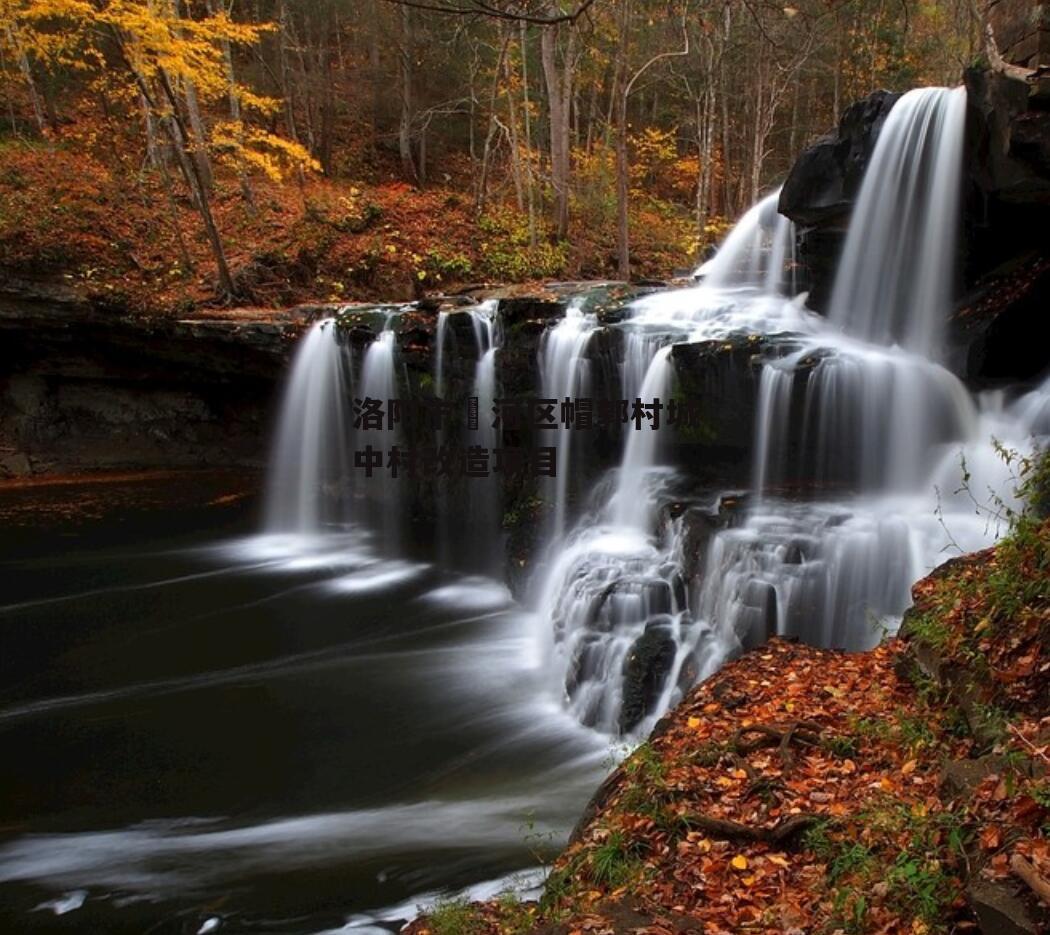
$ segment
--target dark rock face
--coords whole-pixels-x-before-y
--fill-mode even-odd
[[[1049,363],[1045,350],[1027,339],[1050,298],[1050,114],[1036,84],[1007,73],[986,68],[970,68],[965,74],[968,102],[965,148],[961,261],[958,273],[958,305],[949,330],[948,361],[953,370],[973,387],[1037,379]],[[878,91],[847,109],[836,131],[801,154],[791,171],[780,196],[779,210],[798,224],[798,280],[809,293],[808,306],[819,312],[827,307],[852,207],[883,123],[899,95]]]
[[[656,705],[675,660],[676,645],[669,632],[668,624],[662,623],[657,619],[648,624],[645,631],[635,642],[625,658],[623,677],[623,695],[619,726],[622,733],[629,733]]]
[[[826,224],[831,221],[840,221],[849,214],[881,127],[900,94],[880,90],[846,108],[836,132],[827,136],[802,153],[795,162],[784,184],[779,201],[779,211],[803,227]]]
[[[963,295],[949,329],[953,369],[975,387],[1037,378],[1049,364],[1045,349],[1029,339],[1033,328],[1040,328],[1050,296],[1050,114],[1035,104],[1031,85],[1015,77],[986,69],[971,68],[964,74],[968,97],[963,245]]]
[[[294,312],[266,322],[237,314],[184,320],[132,318],[77,302],[73,296],[25,291],[0,295],[0,470],[0,475],[124,468],[260,464],[265,458],[275,386],[282,374],[304,320]]]

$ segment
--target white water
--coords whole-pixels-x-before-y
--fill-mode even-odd
[[[794,228],[778,211],[775,191],[741,217],[715,257],[697,270],[698,285],[645,296],[633,303],[621,329],[620,385],[623,400],[667,403],[675,392],[671,344],[750,336],[759,355],[749,498],[727,526],[715,491],[706,510],[711,533],[698,542],[685,519],[668,520],[665,509],[683,481],[665,461],[663,440],[674,430],[625,427],[619,469],[583,489],[588,466],[578,433],[560,427],[549,434],[557,450],[557,475],[543,484],[549,512],[547,559],[536,585],[540,650],[556,692],[579,721],[606,731],[641,733],[697,678],[713,670],[740,647],[780,633],[822,644],[861,647],[876,639],[875,623],[892,628],[908,604],[910,584],[944,558],[946,547],[976,548],[993,541],[997,532],[958,488],[964,456],[977,495],[1008,493],[1010,474],[991,449],[992,435],[1020,451],[1029,450],[1031,432],[1050,430],[1050,390],[1045,386],[1008,405],[1000,393],[976,399],[938,362],[944,321],[950,308],[958,223],[964,91],[927,88],[902,97],[886,121],[861,188],[826,319],[811,313],[794,293]],[[571,301],[564,318],[544,334],[539,350],[540,396],[559,401],[589,396],[599,385],[594,337],[601,326],[582,298]],[[498,447],[488,416],[498,391],[498,315],[492,306],[470,310],[477,354],[471,392],[479,398],[480,429],[467,443]],[[466,516],[474,529],[499,529],[499,484],[474,480]],[[440,394],[449,394],[455,345],[451,314],[438,316],[434,381]],[[393,344],[378,340],[365,359],[363,384],[393,371]],[[443,530],[452,537],[459,518],[445,503]]]
[[[665,471],[657,467],[660,443],[667,428],[654,429],[644,422],[640,429],[628,428],[626,445],[615,493],[611,502],[612,521],[614,525],[646,531],[652,526],[653,486]],[[655,354],[648,368],[637,395],[627,399],[639,399],[646,404],[658,399],[664,407],[669,400],[672,383],[672,372],[670,364],[670,347],[664,347]]]
[[[751,505],[704,546],[702,568],[684,597],[669,582],[682,580],[687,535],[681,523],[658,519],[675,472],[660,463],[660,448],[648,434],[630,432],[612,494],[601,490],[547,573],[539,613],[553,628],[546,647],[568,708],[586,724],[641,733],[692,684],[741,648],[780,633],[820,645],[860,648],[873,644],[882,629],[895,627],[910,601],[910,585],[955,551],[981,548],[1002,532],[973,503],[1011,494],[1011,475],[991,444],[992,437],[1023,453],[1031,450],[1031,433],[1050,431],[1050,381],[1008,406],[998,393],[977,400],[937,361],[950,302],[956,248],[965,93],[929,88],[903,96],[884,125],[851,222],[828,321],[807,311],[790,297],[793,231],[775,212],[775,193],[751,209],[731,232],[718,254],[697,271],[700,286],[645,297],[625,324],[624,387],[629,399],[643,365],[649,365],[641,397],[671,390],[666,343],[717,340],[733,335],[795,335],[771,344],[757,386]],[[655,653],[645,718],[623,715],[632,658]],[[803,482],[822,491],[823,502],[791,502],[779,493]],[[963,457],[970,476],[969,491],[961,490]]]
[[[769,295],[784,293],[791,295],[795,293],[793,271],[796,238],[794,223],[776,211],[781,190],[777,189],[753,206],[734,226],[714,257],[702,264],[694,273],[694,278],[700,279],[709,289],[757,288]]]
[[[494,415],[493,411],[494,401],[498,397],[497,362],[500,340],[500,330],[495,316],[497,303],[490,301],[481,303],[476,311],[472,313],[478,353],[474,374],[472,393],[478,400],[478,429],[467,433],[467,444],[488,450],[490,476],[482,478],[468,478],[470,519],[477,535],[479,567],[496,570],[502,563],[502,538],[500,534],[502,522],[500,475],[493,472],[496,448],[500,447],[499,432],[493,425]]]
[[[954,259],[957,245],[966,100],[965,89],[924,88],[908,92],[896,103],[883,125],[857,199],[831,299],[829,318],[845,331],[861,339],[885,345],[896,343],[928,357],[936,357],[951,300]]]
[[[350,355],[336,339],[334,320],[326,319],[315,324],[301,340],[293,360],[280,414],[271,460],[266,499],[265,528],[270,533],[319,534],[328,527],[347,521],[345,489],[352,466],[346,431],[348,424],[350,390],[353,382]]]
[[[592,508],[562,540],[556,539],[554,554],[537,589],[542,652],[549,661],[553,689],[580,722],[606,732],[640,735],[697,680],[713,672],[737,645],[691,613],[690,583],[683,576],[684,527],[681,522],[661,522],[658,507],[676,473],[661,462],[661,442],[669,433],[665,408],[661,430],[627,424],[620,468],[595,489]],[[621,383],[624,400],[668,404],[672,394],[671,344],[767,329],[774,332],[806,328],[812,316],[783,293],[790,282],[790,223],[776,215],[776,191],[743,217],[707,268],[699,286],[649,295],[632,303],[630,318],[621,325],[625,333]],[[596,326],[574,309],[549,334],[545,349],[546,374],[554,372],[553,360],[560,363],[558,388],[589,385],[583,351]],[[564,530],[569,510],[563,483],[554,490],[555,527]],[[554,383],[544,379],[545,396],[554,396]]]
[[[569,305],[564,318],[553,328],[545,333],[541,342],[539,363],[542,398],[557,400],[559,405],[566,398],[588,397],[591,386],[590,362],[584,357],[588,344],[597,326],[596,316],[583,313],[580,301],[573,300]],[[574,432],[559,428],[551,431],[556,449],[556,476],[546,480],[546,495],[554,504],[551,522],[551,537],[557,541],[564,535],[568,511],[569,477],[573,470]]]

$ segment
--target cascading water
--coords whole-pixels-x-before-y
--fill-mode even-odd
[[[383,544],[388,551],[394,551],[398,545],[401,514],[403,481],[386,470],[386,452],[399,442],[398,433],[385,423],[382,427],[360,427],[354,430],[354,441],[356,449],[365,450],[370,446],[375,451],[383,453],[383,463],[375,469],[372,475],[361,480],[371,529],[381,532]],[[390,327],[392,318],[388,316],[384,329],[367,348],[362,365],[359,393],[361,399],[370,398],[382,401],[384,412],[388,400],[397,399],[396,358],[395,334]]]
[[[611,521],[616,526],[633,528],[645,531],[652,526],[653,488],[656,479],[654,472],[666,473],[666,469],[657,469],[660,433],[646,425],[641,430],[629,431],[619,472],[616,490],[610,503]],[[665,405],[670,395],[672,376],[669,360],[670,348],[665,346],[655,354],[648,368],[636,398],[643,400],[661,400]]]
[[[777,189],[750,208],[733,228],[714,256],[697,268],[693,275],[710,289],[759,288],[768,295],[794,294],[795,224],[776,210],[781,191]]]
[[[965,89],[923,88],[906,93],[893,107],[879,135],[857,199],[832,294],[829,317],[842,330],[861,339],[884,345],[897,344],[928,357],[936,355],[950,304],[962,182],[961,176],[966,107]]]
[[[538,620],[545,654],[568,709],[584,723],[612,733],[640,734],[698,678],[710,673],[736,644],[724,645],[706,622],[694,620],[684,568],[684,523],[659,520],[659,504],[676,473],[659,463],[661,432],[646,424],[637,430],[628,424],[620,469],[597,486],[592,507],[560,545],[540,587]],[[620,327],[625,332],[621,384],[624,400],[668,405],[673,385],[670,344],[692,339],[721,336],[768,321],[785,327],[805,317],[797,305],[784,299],[793,234],[787,219],[777,218],[775,192],[744,216],[708,267],[706,279],[697,287],[649,295],[632,303],[631,315]],[[559,387],[587,386],[587,362],[581,352],[597,327],[574,310],[548,334],[545,362],[553,361],[556,346],[562,366]],[[556,502],[559,527],[566,521],[563,495]],[[553,385],[544,380],[545,395],[555,397]]]
[[[860,647],[874,640],[873,619],[891,627],[909,603],[909,585],[942,558],[946,525],[961,548],[980,547],[995,536],[957,488],[961,455],[981,489],[1004,490],[1006,473],[987,443],[991,434],[1024,451],[1031,432],[1050,432],[1050,381],[1009,405],[999,393],[976,399],[937,360],[937,345],[950,304],[965,97],[962,91],[928,89],[903,96],[886,121],[861,188],[827,320],[808,312],[794,292],[794,229],[776,210],[776,191],[744,215],[715,257],[698,270],[699,285],[638,298],[620,324],[601,325],[582,297],[571,302],[564,318],[544,334],[539,351],[540,395],[560,402],[607,389],[610,381],[594,340],[601,328],[621,330],[620,387],[624,400],[668,403],[674,390],[673,343],[722,341],[743,334],[763,356],[755,400],[752,496],[724,498],[713,492],[708,505],[669,508],[684,482],[662,458],[660,432],[626,425],[620,467],[596,485],[588,508],[569,479],[582,474],[576,432],[557,430],[557,475],[544,484],[550,515],[548,561],[537,584],[540,639],[556,689],[579,721],[615,733],[641,733],[698,678],[710,673],[738,648],[779,633],[826,645]],[[334,421],[350,378],[349,358],[319,325],[300,348],[279,436],[272,488],[300,490],[270,513],[273,528],[318,529],[330,520],[317,490],[332,488],[347,461],[346,435],[320,428],[316,412]],[[439,396],[478,396],[479,428],[466,444],[499,447],[488,413],[498,392],[498,315],[493,304],[468,309],[476,353],[471,383],[458,364],[463,336],[451,312],[438,315],[434,379]],[[387,330],[367,349],[357,395],[393,397],[396,360],[393,334]],[[467,516],[477,529],[499,526],[499,483],[471,487]],[[379,484],[372,491],[384,517],[398,514]]]
[[[470,434],[468,444],[488,450],[492,462],[492,452],[499,447],[499,433],[493,424],[494,399],[498,398],[497,377],[497,362],[500,334],[496,317],[497,302],[483,302],[473,315],[478,354],[473,383],[473,394],[478,400],[478,429]],[[479,560],[487,570],[500,564],[500,549],[494,547],[493,537],[498,539],[501,526],[501,508],[499,476],[493,473],[488,477],[469,481],[478,485],[476,493],[472,490],[469,502],[471,521],[479,533],[477,537]]]
[[[450,313],[446,311],[439,311],[437,318],[435,334],[434,378],[435,382],[435,395],[440,398],[444,398],[447,390],[445,367],[449,330],[449,319]]]
[[[936,362],[938,344],[950,307],[957,225],[965,107],[964,90],[925,89],[904,95],[887,117],[862,185],[833,292],[829,324],[816,319],[795,350],[767,362],[761,375],[755,426],[753,485],[758,501],[741,528],[721,533],[711,545],[697,615],[719,622],[746,640],[781,632],[827,645],[861,648],[874,640],[873,620],[891,628],[910,602],[910,584],[943,559],[947,525],[954,543],[970,550],[988,544],[994,533],[950,492],[960,487],[960,451],[965,452],[981,490],[1008,491],[1008,475],[989,443],[992,434],[1025,451],[1032,423],[976,404],[961,382]],[[837,502],[800,504],[775,499],[776,490],[801,485],[853,494]]]
[[[346,488],[352,467],[347,435],[349,408],[353,378],[350,354],[337,339],[334,319],[327,319],[317,322],[302,339],[294,357],[281,409],[271,458],[265,505],[265,528],[267,532],[315,535],[348,520]]]
[[[708,341],[736,334],[765,335],[768,358],[759,376],[753,450],[753,487],[757,494],[733,522],[704,545],[692,542],[683,520],[658,520],[668,496],[646,481],[659,471],[655,440],[630,432],[613,494],[575,528],[546,581],[540,616],[554,625],[547,652],[555,659],[567,705],[581,720],[607,730],[642,731],[690,685],[740,648],[779,633],[826,645],[860,649],[876,640],[879,626],[893,626],[910,602],[910,584],[942,560],[947,537],[964,549],[982,547],[995,535],[958,489],[960,456],[965,456],[972,483],[998,492],[1009,488],[1007,473],[988,443],[993,433],[1011,447],[1028,450],[1028,432],[1050,428],[1050,382],[1007,408],[995,400],[976,403],[959,380],[937,363],[937,346],[950,306],[958,211],[965,94],[962,90],[926,89],[903,96],[884,125],[858,199],[827,322],[791,301],[794,231],[776,212],[776,193],[749,210],[716,255],[698,270],[699,287],[652,295],[637,302],[625,327],[624,388],[629,399],[646,364],[643,397],[670,390],[666,344],[681,340]],[[838,502],[793,502],[772,496],[774,491],[798,486],[841,493]],[[691,595],[681,589],[690,551],[704,553]],[[701,523],[723,523],[710,508]]]
[[[583,312],[581,301],[575,299],[570,302],[563,319],[543,336],[539,353],[540,378],[543,397],[560,401],[566,398],[586,397],[590,392],[591,383],[590,364],[585,355],[588,344],[597,326],[596,316]],[[553,504],[551,524],[551,537],[556,540],[564,535],[568,510],[569,482],[573,451],[573,432],[559,430],[556,437],[556,475],[547,482],[547,496]]]

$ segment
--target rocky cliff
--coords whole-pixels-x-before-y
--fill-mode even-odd
[[[973,67],[965,72],[968,102],[964,172],[964,200],[961,259],[957,285],[958,302],[950,333],[949,361],[954,370],[975,388],[1034,378],[1046,367],[1046,351],[1028,340],[1050,298],[1050,114],[1039,88],[1039,73],[1010,68]],[[847,109],[835,131],[802,153],[793,166],[780,195],[779,209],[798,224],[800,279],[809,292],[808,305],[819,312],[826,308],[850,213],[881,126],[899,95],[878,91]]]

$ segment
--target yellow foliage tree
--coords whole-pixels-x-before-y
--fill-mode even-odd
[[[162,127],[201,218],[216,263],[219,292],[228,299],[237,293],[210,205],[209,153],[213,152],[242,171],[256,168],[275,180],[294,170],[318,170],[318,164],[301,145],[247,124],[241,115],[247,110],[266,114],[279,106],[278,101],[256,95],[234,82],[227,55],[230,46],[253,46],[274,24],[235,23],[223,9],[192,16],[182,0],[0,0],[0,36],[26,80],[42,132],[45,124],[33,80],[31,59],[47,67],[57,65],[82,69],[116,68],[147,110],[147,126]],[[236,103],[236,118],[206,129],[198,113],[199,103],[213,103],[226,99]]]

